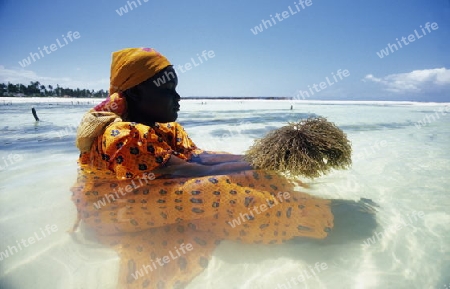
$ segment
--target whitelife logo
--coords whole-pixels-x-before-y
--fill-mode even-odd
[[[3,163],[0,162],[0,171],[5,169],[23,160],[23,155],[18,154],[14,154],[10,153],[7,157],[3,157]],[[5,166],[2,166],[3,165]]]
[[[16,240],[17,248],[15,245],[9,246],[7,247],[9,248],[4,251],[0,251],[0,261],[9,257],[23,250],[23,247],[26,248],[33,244],[34,244],[38,241],[42,240],[53,233],[57,232],[58,228],[56,224],[50,225],[46,224],[45,229],[40,228],[40,233],[36,232],[31,236],[26,239]]]
[[[76,31],[72,33],[72,31],[68,31],[66,35],[62,35],[63,40],[62,42],[64,43],[61,43],[60,39],[56,39],[57,46],[56,44],[52,44],[49,46],[44,46],[42,50],[39,46],[38,48],[39,52],[38,53],[34,52],[30,52],[28,57],[19,62],[19,63],[23,69],[24,68],[32,64],[31,59],[34,63],[35,62],[40,59],[45,57],[45,55],[50,55],[53,51],[54,52],[59,49],[80,38],[81,37],[80,32]],[[69,38],[70,42],[66,39]],[[43,53],[44,50],[46,54]]]
[[[130,184],[124,187],[126,188],[120,187],[117,190],[114,188],[112,193],[106,195],[102,198],[93,204],[96,209],[99,209],[107,204],[107,202],[110,203],[114,202],[118,199],[120,199],[119,195],[117,194],[120,193],[122,197],[123,195],[124,197],[127,193],[131,193],[134,190],[139,188],[147,184],[148,184],[149,180],[154,180],[156,177],[154,173],[145,173],[142,178],[136,179],[139,181],[139,185],[135,183],[135,179],[131,180],[131,184]],[[145,184],[141,181],[144,180]]]
[[[177,75],[181,74],[178,72],[184,73],[191,70],[192,69],[215,57],[215,52],[212,50],[207,51],[205,49],[201,54],[201,57],[198,53],[197,56],[198,62],[192,57],[191,56],[190,62],[188,62],[183,65],[179,65],[175,68],[174,69]],[[166,71],[162,76],[153,81],[154,84],[158,87],[170,81],[175,78],[175,74],[172,71],[168,72]]]
[[[385,230],[384,232],[376,232],[371,238],[367,238],[367,240],[363,241],[363,245],[367,248],[381,240],[385,235],[387,233],[392,233],[394,234],[405,227],[409,227],[408,226],[412,227],[413,222],[416,222],[420,219],[418,218],[423,219],[424,215],[425,215],[423,211],[413,211],[411,215],[407,215],[409,223],[404,219],[402,217],[402,220],[398,225],[394,227],[389,230]]]
[[[180,248],[174,247],[176,254],[175,254],[170,250],[168,255],[166,255],[161,258],[156,258],[156,260],[152,260],[151,264],[143,265],[141,269],[139,271],[135,271],[135,273],[131,273],[132,277],[136,280],[141,277],[142,277],[146,274],[149,274],[149,272],[152,272],[158,268],[157,264],[161,267],[165,265],[166,264],[170,263],[171,260],[175,260],[179,258],[183,258],[182,255],[186,254],[191,251],[193,250],[193,246],[190,242],[186,244],[186,246],[183,242],[179,247]],[[179,250],[183,251],[182,252],[181,254]]]
[[[290,6],[287,7],[289,11],[284,11],[281,13],[276,13],[274,18],[272,14],[269,16],[271,20],[272,21],[263,19],[259,25],[254,27],[250,29],[253,34],[256,35],[263,32],[265,28],[266,30],[280,22],[300,12],[313,4],[311,0],[300,0],[297,2],[299,3],[295,2],[294,3],[296,9],[294,9]],[[278,21],[278,23],[275,19],[276,18]]]
[[[246,213],[240,213],[238,218],[227,222],[232,228],[234,228],[244,223],[248,220],[252,220],[255,218],[254,215],[253,210],[256,214],[260,214],[273,207],[279,204],[280,203],[282,203],[290,198],[290,194],[287,192],[279,192],[276,197],[273,198],[273,200],[266,199],[267,206],[266,204],[261,204],[259,207],[260,211],[259,211],[257,206],[252,207],[248,208],[249,212],[248,214]],[[245,201],[249,203],[253,202],[251,197],[250,197],[246,197]],[[241,222],[242,219],[242,223]]]
[[[387,47],[383,49],[376,53],[380,59],[381,59],[389,55],[389,54],[399,50],[399,49],[403,48],[402,43],[406,46],[415,41],[427,35],[425,28],[430,34],[432,30],[436,30],[439,28],[437,23],[435,22],[431,23],[427,22],[424,29],[421,24],[420,27],[422,34],[420,34],[417,30],[417,29],[414,30],[414,34],[410,34],[407,38],[403,36],[400,40],[397,37],[396,39],[398,46],[394,43],[395,44],[388,43]]]
[[[136,1],[127,1],[127,5],[125,5],[115,10],[116,12],[119,16],[123,16],[124,14],[128,13],[137,8],[143,5],[142,3],[142,2],[147,3],[149,0],[141,0],[136,0]],[[137,1],[137,3],[135,2]]]
[[[303,100],[312,96],[316,93],[318,93],[332,85],[341,81],[345,78],[350,76],[350,74],[349,70],[345,69],[344,70],[340,69],[336,72],[336,76],[333,72],[332,75],[334,82],[330,80],[328,76],[324,79],[327,81],[323,81],[318,84],[314,83],[311,88],[309,84],[308,87],[309,92],[300,90],[298,92],[294,99],[298,100],[302,99]],[[337,77],[338,75],[339,79]]]

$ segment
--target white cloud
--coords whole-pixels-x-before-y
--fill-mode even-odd
[[[368,76],[367,74],[363,80],[363,82],[367,82],[365,81],[368,80],[375,82],[381,82],[381,79],[379,78],[374,77],[372,74],[368,74]]]
[[[86,89],[93,89],[97,90],[102,89],[109,89],[109,79],[102,79],[95,81],[82,81],[76,80],[66,77],[59,78],[42,76],[37,75],[34,71],[23,69],[6,69],[4,66],[0,65],[0,83],[6,83],[10,82],[14,84],[20,83],[26,85],[27,85],[32,81],[38,81],[46,86],[51,85],[55,87],[57,83],[62,87]]]
[[[418,93],[427,91],[431,91],[435,89],[441,89],[444,87],[450,88],[450,70],[445,68],[438,68],[434,69],[415,70],[408,73],[401,73],[388,75],[384,77],[378,78],[371,74],[366,75],[363,80],[364,82],[369,81],[381,84],[387,91],[398,93]]]

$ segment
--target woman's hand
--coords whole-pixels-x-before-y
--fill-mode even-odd
[[[199,163],[197,164],[211,165],[220,164],[228,162],[244,162],[243,155],[238,155],[219,152],[219,153],[204,152],[193,158],[190,162]]]
[[[167,175],[177,177],[193,177],[197,176],[220,175],[224,175],[228,174],[247,170],[251,170],[252,168],[247,162],[241,161],[237,161],[238,158],[233,157],[229,159],[235,159],[236,161],[232,161],[220,163],[216,163],[211,165],[206,165],[198,163],[188,162],[177,157],[173,155],[172,156],[163,168],[152,171],[153,173],[158,174]],[[229,155],[232,156],[237,156],[235,155]]]

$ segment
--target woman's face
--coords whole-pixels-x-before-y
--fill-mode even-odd
[[[168,66],[153,77],[130,90],[126,93],[129,104],[129,115],[130,121],[141,123],[148,125],[152,125],[156,122],[166,123],[175,121],[178,116],[180,96],[176,91],[176,87],[178,83],[177,76],[172,66]]]

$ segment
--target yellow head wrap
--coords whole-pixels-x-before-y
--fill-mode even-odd
[[[139,84],[152,77],[171,64],[165,57],[155,50],[151,48],[127,48],[113,53],[112,58],[109,95],[107,99],[85,114],[77,131],[76,145],[82,153],[89,151],[93,142],[104,130],[109,124],[115,121],[122,121],[122,118],[126,113],[127,106],[125,97],[122,96],[122,92]]]
[[[127,48],[113,53],[112,56],[111,73],[109,94],[126,90],[139,84],[158,73],[160,71],[171,64],[165,57],[155,50],[151,48]]]

